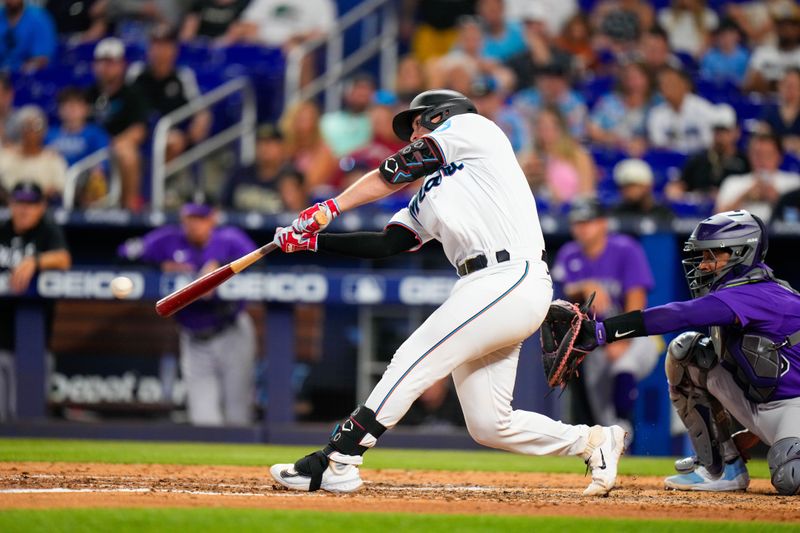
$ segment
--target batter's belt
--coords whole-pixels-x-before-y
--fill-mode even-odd
[[[485,254],[480,254],[466,259],[457,266],[457,271],[460,278],[470,274],[490,266],[489,260]],[[506,262],[512,259],[512,254],[508,251],[506,249],[495,252],[495,256],[496,262],[491,264],[496,264]],[[541,250],[541,260],[546,263],[546,250]],[[522,254],[518,257],[516,253],[514,258],[522,257]]]

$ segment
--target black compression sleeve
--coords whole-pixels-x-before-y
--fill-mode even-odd
[[[318,237],[318,245],[317,250],[355,257],[372,259],[388,257],[410,249],[418,245],[419,241],[414,233],[407,229],[397,225],[390,225],[382,232],[357,232],[342,234],[333,234],[321,233]]]

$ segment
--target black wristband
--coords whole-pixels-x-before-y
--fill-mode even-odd
[[[604,320],[603,323],[606,333],[606,342],[609,343],[619,340],[636,337],[647,336],[642,311],[637,310],[612,317]]]

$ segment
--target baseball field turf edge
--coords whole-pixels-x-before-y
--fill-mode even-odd
[[[314,511],[294,511],[247,509],[156,509],[97,508],[82,509],[14,510],[0,512],[0,530],[6,532],[113,531],[117,533],[159,531],[201,531],[205,532],[286,531],[335,533],[403,531],[452,532],[502,531],[506,533],[521,531],[543,533],[583,530],[595,533],[612,532],[630,533],[651,532],[700,533],[706,531],[717,533],[732,532],[768,532],[797,531],[797,525],[762,522],[720,522],[556,517],[540,517],[485,515],[443,515],[388,513],[329,513]]]
[[[87,462],[98,463],[265,466],[280,462],[291,462],[312,451],[313,447],[242,444],[228,444],[83,440],[29,439],[1,438],[0,443],[0,462]],[[484,451],[385,449],[369,450],[365,458],[365,469],[531,472],[570,473],[583,473],[584,466],[581,460],[573,457],[533,457],[489,450]],[[626,475],[660,476],[672,474],[674,457],[624,457],[620,465],[620,473]],[[747,464],[752,478],[769,478],[769,473],[765,460],[754,460]]]

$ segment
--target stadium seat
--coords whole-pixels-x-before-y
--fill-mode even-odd
[[[655,181],[654,186],[656,193],[660,193],[663,189],[667,182],[678,177],[688,158],[686,154],[664,150],[650,150],[642,157],[651,167],[653,171]]]

